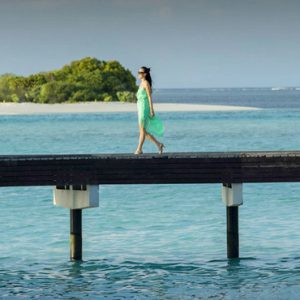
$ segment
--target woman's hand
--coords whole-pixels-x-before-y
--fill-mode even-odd
[[[150,116],[153,117],[154,117],[155,114],[154,113],[153,108],[150,112]]]

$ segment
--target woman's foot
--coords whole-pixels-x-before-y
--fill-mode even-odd
[[[143,154],[143,151],[139,149],[137,149],[134,154]]]
[[[165,145],[162,143],[160,143],[158,147],[159,151],[159,154],[162,154],[163,152],[163,148],[165,148]]]

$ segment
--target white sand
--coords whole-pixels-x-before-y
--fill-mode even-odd
[[[25,114],[61,113],[79,113],[86,112],[84,113],[107,112],[137,112],[137,103],[109,102],[87,102],[89,103],[80,102],[78,103],[48,104],[24,103],[0,103],[0,115]],[[235,106],[221,105],[208,105],[196,104],[174,103],[153,103],[154,112],[173,111],[221,111],[244,110],[256,110],[261,109],[254,107]]]

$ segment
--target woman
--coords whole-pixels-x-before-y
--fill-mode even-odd
[[[164,135],[164,126],[162,122],[154,113],[152,99],[151,95],[152,93],[152,79],[150,73],[150,69],[144,66],[139,69],[138,74],[139,79],[141,79],[141,83],[138,90],[136,94],[137,98],[138,118],[139,132],[140,130],[139,143],[137,149],[134,154],[143,154],[142,147],[146,136],[150,141],[156,144],[158,148],[159,154],[163,153],[164,144],[159,142],[153,135],[162,136]]]

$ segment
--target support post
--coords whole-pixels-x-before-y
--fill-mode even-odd
[[[82,260],[82,209],[88,208],[99,207],[99,185],[57,185],[53,187],[53,201],[54,205],[59,206],[70,209],[70,260]]]
[[[82,209],[70,209],[70,259],[73,260],[82,260]]]
[[[239,242],[238,221],[238,206],[228,206],[226,207],[227,213],[227,257],[230,258],[238,258],[239,256]]]
[[[227,258],[239,258],[239,234],[238,211],[238,206],[243,204],[242,189],[242,183],[233,183],[235,184],[227,183],[222,183],[222,199],[226,206],[226,210],[227,232]]]

